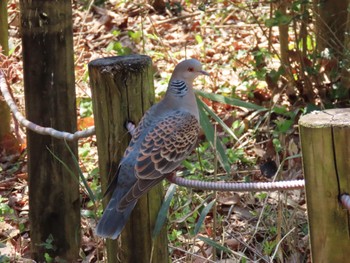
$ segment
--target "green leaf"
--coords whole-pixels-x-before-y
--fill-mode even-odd
[[[209,99],[215,101],[234,106],[241,107],[249,109],[258,110],[267,110],[267,109],[263,107],[252,103],[246,102],[243,101],[238,99],[227,97],[226,97],[222,95],[196,90],[196,94]]]
[[[121,31],[117,30],[113,30],[112,32],[113,36],[117,37],[118,36],[121,34]]]
[[[277,125],[277,131],[282,133],[286,133],[287,131],[291,129],[294,123],[294,120],[287,120],[284,119],[280,120],[275,120],[275,124]]]
[[[53,262],[53,258],[47,253],[44,254],[45,260],[46,262],[49,263]]]
[[[230,165],[227,157],[225,151],[224,147],[220,139],[216,138],[216,146],[214,146],[215,136],[214,132],[214,128],[205,112],[203,108],[198,105],[201,105],[200,98],[196,97],[197,102],[199,111],[200,118],[200,122],[206,137],[209,142],[210,142],[211,146],[217,150],[220,163],[227,173],[228,174],[230,174]]]
[[[204,108],[208,113],[215,121],[219,123],[220,127],[221,125],[223,129],[236,140],[239,141],[239,140],[232,130],[216,115],[207,105],[200,100],[198,100],[198,106]]]
[[[303,115],[306,114],[311,113],[313,111],[318,111],[322,109],[318,106],[314,104],[308,103],[304,109],[303,111]]]
[[[95,202],[96,199],[84,176],[79,166],[79,164],[76,158],[76,157],[70,148],[66,140],[65,142],[66,146],[68,149],[76,166],[80,177],[86,190],[87,190],[89,196],[92,201]],[[80,182],[79,181],[76,175],[68,166],[65,162],[64,162],[47,147],[48,151],[52,154],[55,159],[58,160],[74,179],[75,177],[78,182]]]
[[[225,252],[229,254],[230,254],[234,253],[228,248],[220,244],[209,238],[201,236],[198,236],[199,239],[211,246],[214,247],[218,250]]]
[[[265,22],[266,27],[272,28],[270,27],[276,26],[278,25],[278,21],[274,18],[270,18],[272,19],[266,19]]]
[[[314,41],[311,35],[307,35],[306,38],[306,40],[305,38],[301,38],[298,44],[299,49],[302,50],[303,50],[304,43],[305,45],[306,44],[306,49],[308,49],[304,51],[310,51],[314,50],[315,46],[314,48]],[[306,42],[305,44],[304,41],[306,41]]]
[[[95,218],[95,212],[87,209],[81,209],[81,214],[83,217],[90,218]]]
[[[110,42],[106,48],[106,51],[109,52],[113,50],[114,46],[114,42]]]
[[[288,110],[286,106],[274,106],[271,110],[271,112],[282,115],[289,117],[290,116],[290,112]]]
[[[286,14],[284,14],[280,11],[278,9],[275,13],[273,18],[265,20],[265,24],[267,27],[271,27],[281,25],[287,25],[291,22],[292,18],[293,17]]]
[[[92,116],[93,115],[92,100],[91,98],[81,98],[80,100],[79,107],[80,115],[81,117],[85,117]]]
[[[198,211],[200,207],[201,207],[206,203],[207,203],[210,198],[211,200],[211,195],[208,196],[208,197],[195,207],[190,209],[190,210],[188,213],[184,214],[180,217],[175,218],[177,219],[172,220],[173,223],[180,223],[184,222],[194,215],[199,213]],[[182,207],[183,209],[188,208],[189,204],[192,203],[192,199],[190,198]]]
[[[211,201],[202,211],[199,218],[194,230],[194,235],[197,235],[203,223],[205,218],[209,212],[216,201],[215,199]]]
[[[117,52],[119,56],[120,55],[127,55],[132,53],[132,52],[131,48],[127,47],[123,47],[122,43],[120,42],[110,42],[107,47],[106,50],[108,52],[109,52],[113,50]]]
[[[278,83],[277,82],[281,76],[281,75],[285,74],[285,71],[283,67],[281,65],[278,70],[273,69],[269,72],[267,74],[270,79],[271,77],[271,79],[274,83]]]
[[[278,22],[279,25],[288,25],[292,20],[292,16],[287,15],[282,13],[278,11],[276,11],[276,18]]]
[[[196,33],[195,38],[196,40],[199,45],[203,43],[203,40],[201,36],[197,34]]]
[[[176,185],[175,184],[171,184],[167,191],[167,192],[164,198],[164,201],[159,211],[156,221],[154,229],[153,228],[152,238],[154,238],[158,236],[164,224],[167,217],[167,213],[169,209],[170,203],[172,199],[176,189]]]
[[[128,33],[129,37],[137,44],[141,42],[142,32],[140,31],[135,31],[129,30]]]
[[[10,258],[4,255],[0,255],[0,262],[3,263],[11,263],[11,262]]]
[[[66,140],[65,142],[66,146],[68,149],[70,153],[78,171],[79,175],[79,176],[81,179],[85,188],[87,191],[90,199],[94,202],[96,201],[96,198],[88,184],[87,181],[84,176],[81,170],[77,159],[75,155],[69,146]]]

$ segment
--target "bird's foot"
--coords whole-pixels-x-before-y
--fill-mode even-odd
[[[167,177],[165,177],[168,181],[172,182],[173,181],[172,178],[176,177],[176,171],[174,171],[172,172],[165,176]]]
[[[133,135],[135,131],[136,127],[136,125],[132,122],[128,121],[125,123],[125,127],[131,135]]]

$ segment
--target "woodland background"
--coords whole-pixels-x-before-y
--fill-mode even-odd
[[[220,0],[216,1],[131,1],[97,0],[93,2],[74,0],[72,3],[76,85],[79,129],[84,129],[94,124],[87,63],[97,58],[136,53],[146,54],[153,59],[156,94],[158,100],[164,94],[172,71],[177,62],[190,57],[198,58],[211,75],[210,79],[200,78],[195,82],[196,89],[266,107],[268,111],[253,110],[233,103],[222,103],[215,95],[203,101],[222,121],[216,121],[218,138],[223,142],[231,174],[226,175],[224,169],[215,165],[216,155],[202,134],[197,150],[183,163],[180,173],[189,178],[201,180],[213,180],[215,173],[217,181],[262,181],[303,178],[297,122],[300,116],[313,110],[349,106],[349,34],[348,1],[289,0],[259,1]],[[218,262],[310,262],[305,196],[304,191],[242,193],[201,191],[177,187],[169,207],[167,224],[170,255],[172,262],[212,262],[212,251],[215,247]],[[0,262],[30,262],[30,238],[28,216],[28,194],[26,164],[26,131],[15,122],[0,97]],[[0,69],[4,71],[17,104],[24,114],[23,76],[19,6],[17,0],[1,1],[1,19],[8,13],[8,26],[0,21],[0,42],[3,46],[0,56]],[[104,242],[92,234],[102,210],[102,203],[93,204],[85,190],[81,186],[82,244],[80,253],[82,262],[103,262],[105,258]],[[89,188],[102,199],[97,160],[96,137],[79,140],[79,164]],[[42,245],[54,250],[54,240],[48,238]],[[48,252],[46,262],[55,261]],[[215,239],[214,245],[204,238]],[[8,47],[6,37],[7,31],[9,39]],[[164,181],[165,189],[170,184]]]

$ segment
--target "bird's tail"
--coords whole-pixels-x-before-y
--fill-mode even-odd
[[[119,203],[122,198],[125,194],[125,191],[117,188],[114,192],[111,199],[108,204],[104,212],[102,217],[99,222],[96,229],[96,234],[101,237],[115,239],[119,236],[130,216],[131,212],[135,206],[137,202],[137,200],[130,204],[124,209],[122,211],[118,210]]]

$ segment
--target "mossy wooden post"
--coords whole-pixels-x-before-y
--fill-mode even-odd
[[[2,48],[2,53],[6,55],[8,55],[9,51],[8,36],[8,23],[7,2],[9,1],[5,0],[1,0],[0,3],[0,45]]]
[[[306,184],[306,195],[312,258],[313,263],[345,262],[349,262],[350,234],[350,223],[349,212],[342,207],[338,200],[340,195],[346,193],[350,193],[350,109],[334,109],[324,111],[314,112],[302,117],[299,122],[302,149],[303,161],[303,166]]]
[[[76,132],[77,126],[74,70],[73,47],[72,12],[70,0],[53,1],[48,0],[20,0],[21,22],[26,110],[27,119],[39,125],[51,127],[61,131]],[[64,141],[48,136],[43,136],[27,129],[28,154],[30,235],[31,241],[32,257],[37,262],[47,262],[49,257],[58,262],[77,262],[80,246],[80,206],[79,183],[78,179],[71,175],[65,168],[50,152],[52,152],[72,170],[78,174],[74,160]],[[77,142],[69,142],[68,144],[74,154],[77,155]],[[43,245],[51,242],[52,247]]]
[[[2,48],[2,53],[6,55],[8,55],[9,50],[8,41],[8,25],[7,18],[8,20],[7,9],[7,0],[4,0],[0,1],[0,45]],[[11,122],[10,110],[5,101],[0,91],[0,117],[1,121],[0,130],[0,143],[3,139],[3,136],[10,133],[10,120]],[[1,147],[0,145],[0,151],[2,151]]]
[[[132,55],[99,59],[89,62],[89,70],[93,99],[93,106],[98,149],[100,175],[103,192],[117,171],[118,164],[128,144],[130,137],[125,128],[126,121],[131,121],[137,124],[143,115],[154,102],[154,92],[152,62],[148,56],[140,55]],[[149,194],[140,199],[132,213],[130,219],[122,233],[120,243],[107,239],[107,250],[108,262],[138,263],[147,262],[168,262],[166,229],[152,242],[151,235],[154,225],[163,197],[163,189],[161,184],[152,189]],[[103,201],[105,207],[108,202],[110,196]]]

